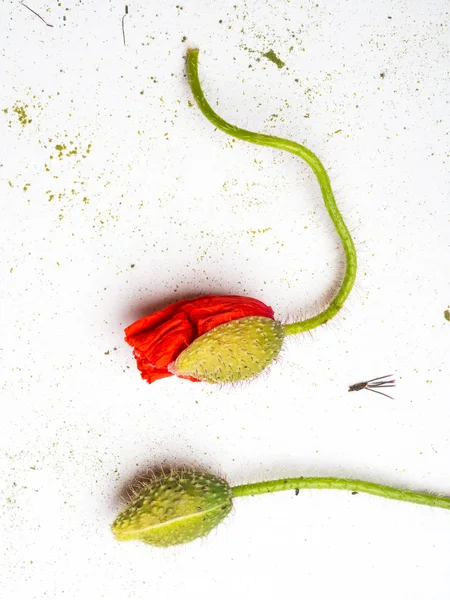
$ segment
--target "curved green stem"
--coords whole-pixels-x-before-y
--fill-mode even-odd
[[[237,127],[228,123],[217,114],[208,103],[203,93],[198,75],[198,49],[188,49],[187,64],[189,83],[196,102],[204,116],[215,126],[226,133],[236,138],[259,145],[272,147],[287,151],[300,157],[306,161],[313,171],[319,183],[326,207],[344,247],[346,259],[346,271],[340,289],[326,310],[311,318],[304,321],[285,325],[284,329],[285,335],[295,334],[310,330],[325,323],[337,314],[342,307],[352,288],[356,277],[357,263],[356,253],[353,241],[336,203],[327,172],[318,157],[306,147],[287,139],[251,132]]]
[[[233,497],[238,497],[268,493],[289,490],[312,489],[344,490],[352,492],[359,492],[379,496],[390,499],[441,508],[450,509],[450,498],[437,496],[429,494],[398,489],[391,487],[365,481],[353,479],[328,478],[312,477],[301,477],[295,478],[281,479],[237,486],[232,488],[232,493]]]

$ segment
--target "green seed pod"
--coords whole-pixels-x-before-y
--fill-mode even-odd
[[[232,496],[231,489],[227,482],[220,478],[210,474],[188,471],[172,471],[171,473],[163,474],[144,484],[125,509],[121,512],[112,525],[112,532],[118,541],[139,540],[152,545],[165,547],[189,542],[206,535],[226,517],[232,508]]]
[[[187,348],[181,353],[169,369],[178,376],[187,376],[210,383],[230,383],[250,378],[259,374],[279,355],[284,337],[283,326],[278,322],[266,317],[246,317],[225,323],[216,327],[199,337]]]

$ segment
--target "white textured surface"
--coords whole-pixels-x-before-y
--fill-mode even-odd
[[[449,267],[449,8],[446,0],[422,2],[323,0],[319,2],[214,0],[167,2],[131,2],[125,24],[127,47],[122,40],[123,3],[88,0],[80,2],[29,0],[29,5],[55,26],[50,28],[17,2],[4,2],[0,8],[1,88],[0,124],[1,274],[0,583],[3,598],[218,598],[261,598],[449,600],[450,513],[343,493],[311,492],[238,500],[233,516],[206,540],[169,551],[115,542],[108,529],[118,510],[120,493],[137,472],[161,462],[197,464],[227,476],[232,484],[263,478],[305,474],[351,476],[450,495],[449,324],[442,313],[450,304]],[[339,202],[355,236],[360,262],[358,284],[344,312],[327,326],[288,344],[282,361],[257,382],[234,389],[220,389],[170,378],[149,386],[140,380],[122,329],[157,306],[196,293],[235,293],[259,297],[285,318],[323,306],[329,289],[342,273],[342,253],[309,170],[294,157],[237,142],[214,130],[193,105],[183,69],[187,44],[201,48],[200,69],[207,96],[225,118],[241,126],[305,142],[328,165]],[[399,381],[394,401],[366,392],[347,394],[348,384],[394,371]],[[282,69],[260,55],[272,49],[286,64]],[[31,123],[21,124],[13,107],[23,107]],[[67,144],[60,161],[55,145]]]

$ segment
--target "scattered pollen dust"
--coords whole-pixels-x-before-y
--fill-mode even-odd
[[[16,102],[11,108],[11,112],[15,114],[19,123],[24,127],[26,125],[33,121],[28,117],[26,109],[28,108],[28,105],[20,102]],[[8,107],[2,110],[6,115],[10,114]],[[9,120],[9,126],[11,127],[13,121]]]
[[[254,230],[253,229],[247,230],[247,233],[253,235],[264,233],[265,233],[272,230],[271,226],[266,228],[262,229],[258,229]]]

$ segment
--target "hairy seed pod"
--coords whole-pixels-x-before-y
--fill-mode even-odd
[[[139,540],[152,545],[165,547],[189,542],[206,535],[226,517],[232,508],[232,496],[231,489],[227,482],[216,476],[206,473],[187,471],[174,471],[167,474],[163,474],[144,484],[125,509],[121,512],[112,525],[112,532],[118,541]]]
[[[210,383],[231,383],[253,377],[260,373],[279,355],[284,337],[283,327],[280,323],[269,318],[261,317],[246,317],[225,323],[211,330],[195,340],[190,346],[183,351],[169,368],[175,375],[192,377]]]

